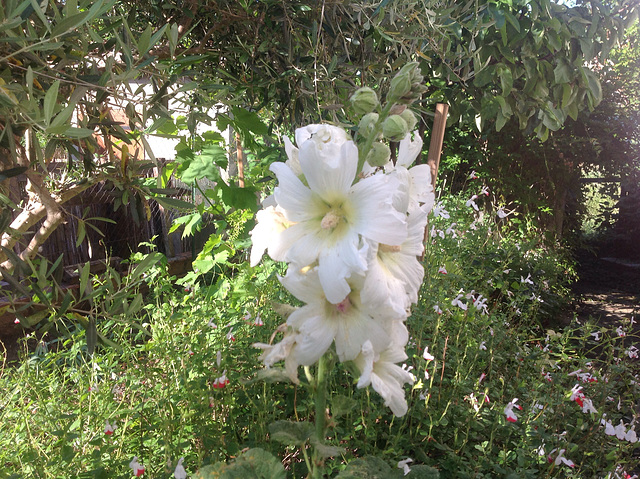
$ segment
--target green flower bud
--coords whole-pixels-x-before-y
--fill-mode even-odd
[[[411,86],[412,82],[409,74],[402,74],[398,73],[391,81],[390,89],[388,94],[387,101],[396,101],[406,96],[411,90]]]
[[[375,167],[381,167],[385,165],[390,159],[391,153],[389,146],[383,143],[379,142],[375,142],[367,155],[366,160],[370,166]]]
[[[399,141],[403,139],[409,131],[407,123],[400,115],[391,115],[384,121],[382,126],[382,130],[384,137],[391,141]]]
[[[356,114],[361,115],[369,113],[376,109],[379,104],[379,101],[376,92],[372,89],[368,87],[362,87],[353,94],[350,99],[351,103]]]
[[[408,104],[419,98],[422,93],[427,90],[423,84],[424,79],[421,73],[417,62],[412,62],[405,65],[392,80],[388,101],[395,101]]]
[[[374,130],[379,118],[379,114],[374,112],[370,112],[363,116],[359,123],[359,134],[365,137],[369,137]]]
[[[406,122],[408,126],[408,131],[413,131],[417,123],[417,119],[414,113],[409,109],[405,109],[400,115]]]

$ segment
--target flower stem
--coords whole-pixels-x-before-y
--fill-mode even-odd
[[[382,124],[389,114],[391,109],[395,103],[391,102],[386,104],[384,108],[381,112],[378,120],[371,134],[367,137],[364,143],[359,148],[359,155],[357,172],[356,177],[356,181],[358,180],[358,176],[362,170],[368,154],[382,129]]]
[[[327,429],[326,416],[328,365],[329,361],[328,354],[324,354],[319,360],[316,374],[315,395],[315,429],[317,438],[320,442],[324,442],[326,435],[326,427]],[[313,479],[321,479],[323,475],[322,471],[323,461],[316,450],[314,450],[313,459],[313,468],[312,475]]]

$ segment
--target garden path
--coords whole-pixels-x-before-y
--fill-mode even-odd
[[[640,329],[640,262],[626,261],[607,256],[601,252],[598,256],[592,253],[584,252],[578,255],[578,268],[579,280],[573,286],[575,311],[578,320],[583,324],[587,321],[595,321],[599,325],[611,330],[623,325],[627,328],[629,324],[628,320],[633,316],[637,322],[633,326],[633,331],[627,331],[628,338],[639,347]],[[636,447],[633,453],[632,463],[636,462],[636,466],[630,474],[640,476],[640,447]],[[633,344],[629,341],[627,345]]]

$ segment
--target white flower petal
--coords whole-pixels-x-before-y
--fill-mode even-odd
[[[383,175],[375,175],[375,176],[363,179],[353,186],[350,198],[358,214],[354,221],[354,229],[367,238],[383,244],[394,245],[399,245],[406,239],[407,229],[404,215],[394,209],[390,202],[393,195],[395,183]]]
[[[300,165],[311,190],[321,196],[325,201],[329,201],[338,193],[346,194],[351,187],[356,175],[358,160],[358,150],[353,142],[346,142],[341,145],[327,145],[314,141],[307,141],[301,146],[299,154]],[[324,146],[324,149],[320,149],[320,145]]]
[[[401,166],[408,168],[416,159],[422,150],[423,142],[422,138],[417,133],[412,141],[411,137],[411,133],[408,133],[403,140],[400,141],[398,151],[398,158],[396,164],[397,166]]]

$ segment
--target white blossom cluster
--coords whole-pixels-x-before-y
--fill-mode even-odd
[[[347,132],[339,127],[324,125],[310,125],[295,131],[296,146],[284,139],[288,161],[271,164],[271,169],[279,179],[274,194],[263,201],[263,209],[257,213],[257,224],[252,233],[251,265],[256,265],[266,250],[273,260],[288,262],[287,274],[279,279],[284,287],[305,304],[289,315],[284,338],[277,344],[255,344],[264,351],[261,358],[267,368],[284,359],[286,374],[296,383],[298,366],[314,364],[332,347],[340,361],[353,361],[360,372],[358,387],[373,386],[394,414],[401,416],[408,410],[402,385],[413,382],[412,376],[398,364],[407,359],[404,348],[409,338],[405,323],[412,304],[416,303],[425,271],[417,258],[422,252],[427,215],[433,207],[434,197],[428,165],[411,166],[422,150],[422,140],[409,134],[400,140],[396,164],[389,160],[382,166],[359,165],[359,150]]]

